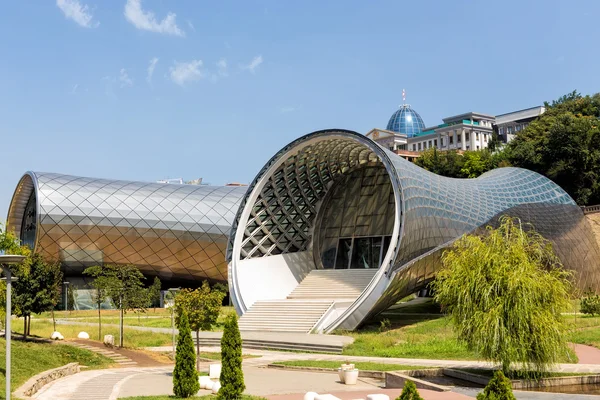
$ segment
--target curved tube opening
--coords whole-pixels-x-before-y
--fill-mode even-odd
[[[17,186],[10,204],[7,219],[7,229],[13,231],[23,245],[26,245],[35,251],[37,240],[37,230],[39,214],[39,205],[37,199],[37,193],[35,178],[32,174],[28,173],[22,177]]]
[[[282,150],[264,167],[249,189],[232,232],[229,272],[230,286],[234,303],[239,313],[243,314],[256,302],[274,300],[330,300],[336,303],[337,312],[329,324],[339,317],[367,292],[374,282],[384,274],[391,264],[398,240],[401,222],[401,200],[399,183],[385,151],[367,138],[354,132],[336,130],[316,132],[299,139]]]

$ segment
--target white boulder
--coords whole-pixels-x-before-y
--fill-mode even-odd
[[[314,392],[307,392],[304,396],[303,400],[315,400],[315,397],[318,396],[318,393]]]
[[[371,394],[367,395],[367,400],[390,400],[389,396],[384,394]]]
[[[88,333],[83,331],[82,331],[78,334],[78,338],[81,339],[89,339],[90,337]]]
[[[209,367],[209,377],[212,379],[216,379],[220,378],[221,368],[221,364],[210,364]]]
[[[105,345],[113,347],[114,345],[114,336],[112,335],[105,335],[103,341]]]
[[[51,338],[53,340],[64,340],[64,337],[60,332],[56,331],[52,333]]]
[[[322,394],[315,396],[315,400],[341,400],[341,399],[336,397],[336,396],[329,394]]]
[[[218,393],[220,388],[221,388],[221,385],[219,381],[214,381],[212,385],[212,392],[213,394],[217,394]]]
[[[212,388],[212,382],[210,377],[208,376],[200,376],[199,379],[200,388],[202,389],[206,389],[211,390]],[[210,388],[208,387],[210,384]]]

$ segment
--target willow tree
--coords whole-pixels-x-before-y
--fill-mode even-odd
[[[534,230],[531,225],[524,224],[518,219],[502,217],[498,228],[487,227],[482,235],[464,235],[442,257],[443,266],[433,284],[435,299],[451,317],[458,339],[485,359],[501,364],[504,373],[508,374],[516,365],[534,374],[541,374],[567,354],[568,349],[565,337],[565,326],[560,313],[569,309],[570,273],[564,270],[550,243]]]

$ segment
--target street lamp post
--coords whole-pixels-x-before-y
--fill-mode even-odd
[[[172,336],[172,356],[174,360],[175,358],[175,331],[174,316],[175,298],[176,292],[180,289],[178,288],[171,288],[167,290],[169,294],[170,295],[168,300],[169,300],[171,310],[171,314]]]
[[[0,266],[6,277],[6,319],[5,328],[6,350],[6,365],[5,369],[6,387],[6,392],[5,399],[10,400],[11,396],[11,315],[12,317],[11,302],[12,276],[10,269],[8,268],[8,264],[20,264],[25,258],[25,256],[9,255],[0,254]]]
[[[68,311],[68,284],[69,286],[70,282],[66,281],[64,282],[63,283],[65,288],[64,291],[64,310],[67,311]]]

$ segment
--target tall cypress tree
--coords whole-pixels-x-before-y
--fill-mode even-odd
[[[223,335],[221,341],[221,357],[222,367],[220,377],[221,388],[218,393],[218,400],[239,400],[245,388],[242,366],[242,342],[237,320],[237,314],[232,314],[227,320],[224,329]]]
[[[198,373],[195,364],[196,358],[188,319],[184,310],[180,317],[178,330],[179,329],[176,352],[176,362],[173,374],[173,392],[178,397],[185,398],[190,397],[196,394],[200,388],[199,385]]]

